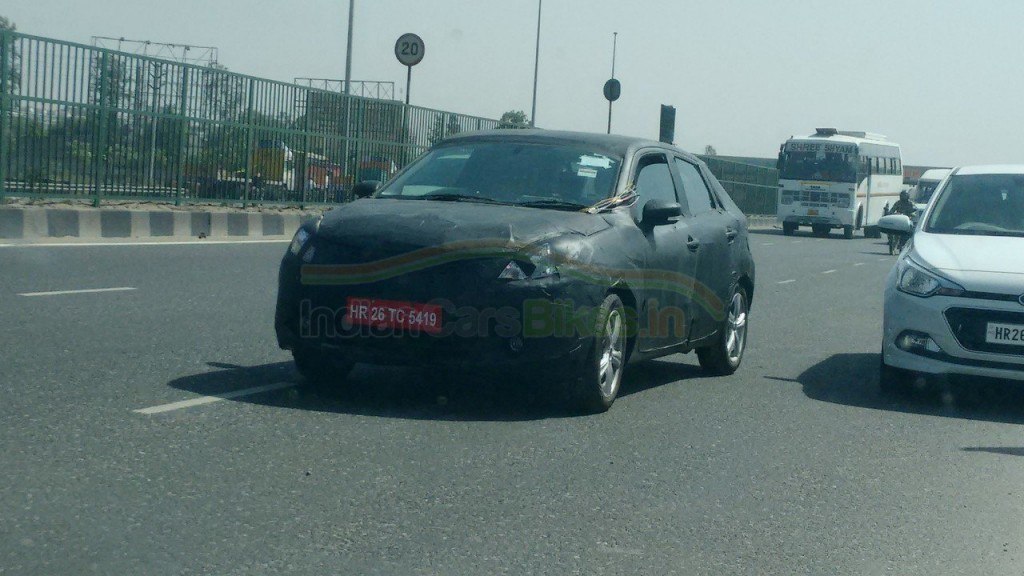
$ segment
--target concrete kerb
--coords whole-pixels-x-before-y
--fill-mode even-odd
[[[305,221],[318,215],[321,211],[284,210],[280,211],[182,210],[151,210],[57,206],[6,205],[0,207],[0,240],[29,240],[59,238],[103,239],[192,238],[236,239],[289,236]]]

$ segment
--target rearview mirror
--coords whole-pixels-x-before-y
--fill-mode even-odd
[[[914,225],[909,216],[901,214],[895,214],[882,217],[878,221],[877,227],[880,232],[888,234],[898,234],[911,235],[914,229]]]
[[[653,199],[645,203],[642,214],[642,222],[644,226],[651,227],[669,223],[671,219],[682,215],[682,209],[680,204],[676,202],[669,202],[659,199]]]
[[[353,187],[353,194],[355,198],[365,198],[374,194],[380,185],[380,181],[364,181],[360,182]]]

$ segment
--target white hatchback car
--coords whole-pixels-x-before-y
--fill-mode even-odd
[[[1024,165],[962,167],[945,179],[920,218],[908,247],[903,251],[887,280],[884,308],[884,326],[880,383],[884,392],[903,391],[923,376],[974,376],[1024,381]]]

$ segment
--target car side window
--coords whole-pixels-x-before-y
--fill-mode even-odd
[[[693,216],[699,215],[714,210],[714,205],[711,193],[703,179],[697,166],[676,157],[675,162],[678,170],[689,209],[689,214]]]
[[[678,202],[677,192],[675,186],[667,160],[663,154],[649,154],[640,159],[635,179],[636,191],[639,197],[638,207],[641,212],[644,205],[651,200],[657,199],[670,203]]]

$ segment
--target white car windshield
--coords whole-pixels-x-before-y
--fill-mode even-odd
[[[927,231],[933,233],[1008,236],[1024,236],[1024,174],[980,174],[976,175],[954,175],[942,191],[928,222]]]

